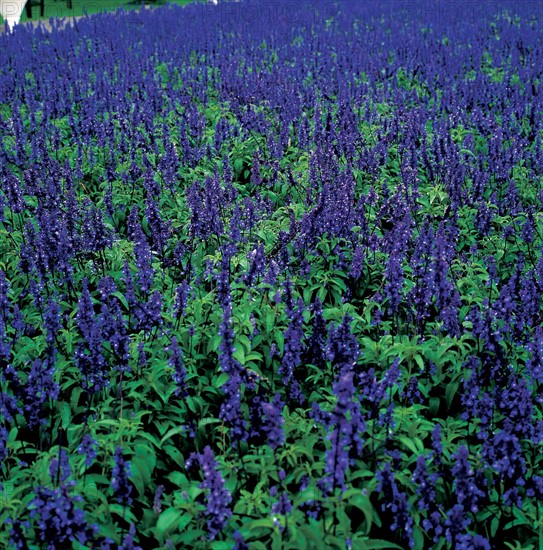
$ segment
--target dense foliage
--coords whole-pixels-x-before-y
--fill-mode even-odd
[[[18,28],[0,40],[0,546],[18,548],[354,548],[542,548],[543,434],[542,224],[543,190],[542,18],[531,3],[271,2],[167,7],[150,12],[88,17],[63,31]]]

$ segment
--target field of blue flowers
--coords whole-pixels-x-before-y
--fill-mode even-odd
[[[543,15],[541,2],[246,0],[85,18],[64,30],[18,27],[0,39],[0,547],[22,549],[247,549],[543,549]]]

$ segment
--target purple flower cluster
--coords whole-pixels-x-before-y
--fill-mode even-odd
[[[177,342],[177,338],[173,336],[169,350],[171,354],[171,357],[169,363],[173,370],[172,378],[176,386],[175,395],[180,395],[184,397],[188,395],[186,387],[186,379],[187,373],[183,366],[182,352]]]
[[[235,348],[234,345],[234,332],[232,328],[231,306],[227,305],[224,310],[223,319],[220,327],[221,343],[219,349],[219,360],[222,371],[228,374],[229,378],[222,388],[225,395],[225,399],[221,406],[220,417],[225,420],[230,427],[231,431],[231,435],[234,445],[239,441],[245,440],[248,435],[248,428],[241,409],[241,387],[245,377],[245,371],[238,361],[234,357]]]
[[[392,520],[389,526],[391,531],[401,529],[405,540],[407,540],[410,547],[414,547],[413,530],[413,519],[409,513],[410,507],[406,494],[398,485],[395,479],[395,475],[391,468],[390,463],[386,463],[383,468],[377,471],[376,476],[378,483],[377,491],[382,492],[384,496],[382,507],[383,512],[389,512]]]
[[[12,542],[16,548],[27,548],[27,542],[37,541],[46,548],[60,548],[66,545],[77,541],[80,545],[92,544],[96,541],[98,533],[98,526],[88,524],[83,510],[77,507],[77,504],[83,502],[83,497],[72,493],[75,482],[67,480],[71,475],[68,456],[64,449],[60,449],[58,456],[50,462],[49,472],[52,480],[56,482],[57,487],[49,488],[40,486],[35,489],[35,494],[29,505],[31,523],[12,521],[11,536]],[[31,524],[33,528],[33,535],[27,534],[25,537],[25,531],[29,531]]]
[[[230,506],[232,499],[231,493],[226,489],[224,480],[218,470],[219,466],[210,447],[205,446],[203,453],[192,453],[186,463],[186,468],[190,469],[196,461],[202,470],[204,479],[200,486],[208,491],[205,516],[206,514],[209,539],[214,540],[218,533],[226,527],[228,519],[231,517],[232,513]]]
[[[301,299],[299,299],[295,307],[291,298],[287,300],[286,306],[289,323],[287,328],[284,332],[284,353],[279,371],[290,398],[303,404],[304,398],[298,381],[295,377],[295,370],[300,364],[302,359],[304,334],[303,327],[303,313],[304,307]],[[290,286],[287,282],[287,296],[290,296]]]
[[[59,548],[76,540],[79,544],[85,545],[94,540],[98,532],[98,526],[87,524],[84,511],[76,507],[76,503],[84,501],[81,496],[71,494],[71,484],[66,484],[54,489],[40,487],[36,489],[35,496],[30,503],[30,517],[34,523],[34,531],[37,540],[48,548]]]
[[[97,452],[96,447],[98,446],[98,442],[89,434],[85,434],[80,445],[77,450],[78,454],[86,456],[84,463],[86,467],[90,467],[94,462],[97,456]]]
[[[352,372],[346,372],[333,386],[334,393],[337,397],[337,403],[333,412],[325,422],[333,429],[328,436],[331,442],[331,447],[326,453],[325,477],[320,481],[321,488],[326,492],[333,493],[335,488],[340,488],[343,493],[346,489],[345,476],[350,465],[354,462],[354,458],[359,458],[362,453],[364,442],[361,436],[365,431],[365,426],[359,401],[355,395]]]
[[[123,456],[123,448],[119,446],[115,448],[114,459],[114,465],[112,470],[111,485],[115,497],[118,503],[124,506],[130,506],[132,503],[131,493],[132,495],[132,487],[129,481],[130,469],[130,463],[126,461]]]

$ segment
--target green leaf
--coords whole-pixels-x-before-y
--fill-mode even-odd
[[[210,418],[205,418],[199,421],[198,426],[198,428],[202,428],[208,425],[215,424],[221,424],[222,420],[216,418],[208,417]]]
[[[455,381],[456,382],[451,382],[447,385],[445,393],[446,397],[447,407],[450,408],[452,401],[454,398],[458,390],[459,384],[459,383]]]
[[[86,498],[95,499],[101,498],[104,502],[108,502],[105,496],[102,492],[100,492],[95,482],[90,482],[85,485],[85,496]]]
[[[196,414],[199,413],[201,408],[200,399],[194,398],[190,396],[185,400],[190,411]]]
[[[408,449],[412,451],[413,454],[419,455],[423,451],[424,447],[421,440],[416,437],[412,439],[405,436],[400,436],[399,438],[400,442],[404,444]]]
[[[261,362],[263,359],[263,355],[257,352],[251,351],[250,353],[246,355],[246,362],[252,361]]]
[[[177,426],[168,430],[164,436],[162,438],[160,442],[160,447],[162,447],[165,442],[175,435],[185,432],[186,428],[185,427],[181,425],[182,426]]]
[[[109,510],[111,514],[115,514],[120,517],[130,522],[137,522],[137,519],[129,508],[116,503],[109,504]]]
[[[413,528],[413,533],[414,547],[412,547],[416,550],[423,550],[425,546],[424,541],[424,534],[422,530],[419,525],[414,525]]]
[[[403,550],[403,547],[387,541],[380,539],[371,539],[367,540],[364,540],[364,548],[368,550],[383,549],[396,549]],[[353,542],[354,544],[354,539]]]
[[[70,424],[72,417],[71,409],[69,404],[63,401],[58,402],[57,406],[61,420],[61,425],[64,430],[66,430]]]
[[[277,345],[278,350],[281,355],[284,353],[284,335],[281,331],[276,331],[275,334]]]
[[[70,400],[70,405],[71,409],[75,411],[78,407],[79,401],[80,396],[83,391],[83,389],[79,387],[77,387],[72,390]]]
[[[185,467],[185,460],[182,453],[174,446],[170,444],[163,446],[164,453],[168,456],[180,467],[184,469]]]
[[[495,537],[497,531],[499,526],[500,520],[500,518],[496,516],[494,518],[493,516],[491,523],[490,532],[492,537]]]
[[[219,388],[223,386],[228,380],[229,378],[229,374],[227,373],[222,373],[217,377],[216,377],[213,383],[213,384],[215,388]]]
[[[254,520],[250,521],[246,526],[252,531],[253,530],[264,528],[269,529],[274,529],[274,522],[273,518],[261,518],[263,519]]]
[[[421,370],[424,370],[425,366],[424,365],[424,361],[422,356],[418,354],[415,354],[414,357],[415,362],[417,363]]]
[[[136,487],[140,496],[144,496],[146,487],[150,484],[152,472],[154,468],[154,464],[151,458],[151,454],[142,455],[141,454],[133,456],[130,462],[131,477],[132,481]]]
[[[218,349],[222,340],[222,338],[220,334],[216,334],[208,340],[207,347],[207,353],[217,352]]]
[[[181,531],[189,524],[192,519],[190,515],[175,508],[168,508],[162,512],[157,521],[156,527],[157,533],[163,536],[166,535],[175,530]]]
[[[113,292],[112,295],[113,296],[117,297],[119,300],[123,305],[126,310],[129,310],[129,305],[127,300],[123,293],[116,291],[117,292]]]
[[[204,531],[200,529],[192,529],[185,532],[179,537],[179,541],[185,545],[183,547],[187,548],[195,546],[194,542],[202,538],[201,537],[207,535]]]
[[[239,176],[241,173],[243,168],[244,160],[243,158],[238,158],[233,161],[233,166],[235,173],[235,174]]]
[[[521,525],[530,525],[532,522],[528,518],[524,512],[516,507],[513,508],[513,513],[516,518],[515,520],[511,521],[504,526],[504,531],[514,527]]]
[[[237,346],[233,355],[234,359],[236,359],[241,365],[245,365],[246,360],[245,356],[245,352],[242,346]]]
[[[180,487],[183,487],[189,484],[188,480],[186,476],[180,472],[176,471],[170,473],[166,476],[169,481]]]
[[[363,495],[361,491],[356,490],[348,500],[346,499],[348,503],[357,508],[363,513],[365,518],[366,524],[365,528],[368,533],[370,531],[373,521],[373,506],[370,501],[368,497]]]

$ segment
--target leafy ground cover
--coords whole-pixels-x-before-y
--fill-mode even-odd
[[[72,28],[50,32],[20,28],[0,38],[0,546],[18,548],[353,548],[539,548],[543,545],[541,447],[543,438],[542,219],[542,20],[530,3],[248,2],[85,17]]]

